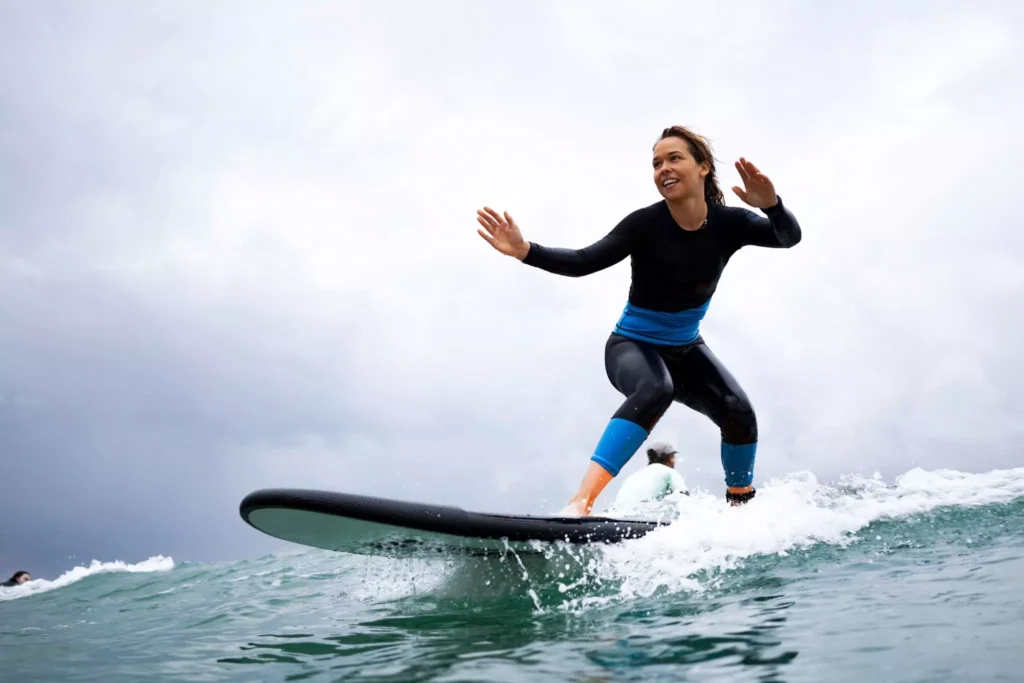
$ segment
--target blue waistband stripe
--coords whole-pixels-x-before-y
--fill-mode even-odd
[[[699,326],[707,311],[710,304],[710,299],[699,307],[678,312],[669,312],[655,311],[634,306],[628,301],[615,327],[615,333],[626,337],[661,345],[683,345],[695,342],[699,335]]]

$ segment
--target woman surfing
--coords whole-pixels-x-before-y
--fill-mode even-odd
[[[731,188],[743,202],[763,212],[762,216],[746,208],[726,206],[718,184],[712,150],[707,140],[685,127],[666,127],[652,150],[653,180],[663,200],[630,213],[600,240],[582,249],[553,248],[526,241],[509,212],[500,213],[488,207],[478,210],[479,234],[498,251],[531,266],[560,275],[578,278],[607,268],[631,257],[631,285],[625,307],[605,345],[605,368],[611,384],[625,397],[598,442],[579,489],[560,514],[567,516],[589,515],[599,494],[634,454],[674,400],[707,416],[719,428],[727,500],[736,505],[747,501],[757,493],[752,485],[758,433],[755,412],[744,390],[699,336],[699,328],[729,257],[745,245],[788,249],[801,241],[801,229],[794,215],[784,206],[769,178],[742,156],[735,165],[744,186]]]

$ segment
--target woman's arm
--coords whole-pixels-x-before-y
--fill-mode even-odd
[[[612,266],[626,258],[630,253],[632,244],[629,228],[621,223],[618,226],[598,241],[584,248],[574,249],[547,247],[531,242],[528,252],[523,260],[525,264],[556,274],[573,277],[585,276]]]
[[[802,237],[802,230],[797,220],[790,210],[783,205],[780,197],[774,206],[762,210],[766,216],[762,216],[746,209],[741,209],[740,246],[748,245],[775,248],[788,248],[794,246],[800,242]]]
[[[488,208],[478,211],[478,220],[485,230],[478,230],[479,234],[501,253],[518,258],[526,264],[552,273],[574,277],[584,276],[609,267],[621,261],[629,255],[632,249],[638,222],[634,213],[626,217],[610,232],[595,243],[580,249],[572,249],[548,247],[523,239],[517,225],[507,212],[502,215]]]

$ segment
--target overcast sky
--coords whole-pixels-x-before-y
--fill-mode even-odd
[[[559,278],[501,256],[476,235],[475,209],[485,204],[513,213],[527,238],[551,246],[581,247],[601,237],[629,212],[659,199],[651,177],[650,148],[663,126],[690,125],[712,138],[728,202],[736,206],[734,161],[742,154],[762,167],[803,226],[804,241],[792,250],[743,249],[729,265],[701,330],[755,403],[761,434],[756,481],[804,469],[827,481],[855,471],[892,478],[914,466],[981,471],[1024,464],[1021,334],[1024,330],[1024,243],[1020,183],[1024,11],[1016,2],[725,2],[682,5],[675,2],[381,2],[0,2],[0,516],[0,570],[48,570],[94,559],[136,561],[161,552],[178,560],[231,558],[276,547],[238,519],[238,500],[256,487],[303,486],[440,502],[496,511],[552,512],[573,493],[605,424],[622,399],[605,378],[602,347],[627,298],[629,262],[583,279]],[[678,444],[687,483],[722,493],[717,430],[707,419],[676,404],[652,435]]]

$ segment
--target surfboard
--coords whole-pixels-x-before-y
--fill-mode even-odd
[[[307,546],[346,553],[403,557],[455,554],[484,555],[508,552],[543,553],[546,545],[563,543],[571,545],[613,543],[638,538],[669,522],[592,516],[580,518],[499,514],[467,511],[459,507],[398,500],[346,493],[303,489],[261,489],[248,494],[241,502],[239,510],[243,520],[252,527],[272,537]]]

